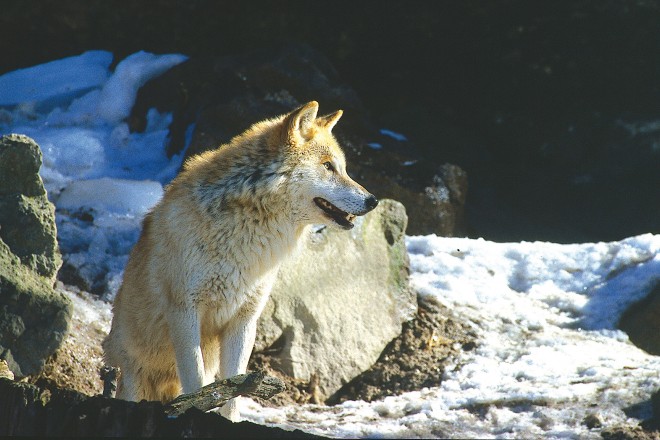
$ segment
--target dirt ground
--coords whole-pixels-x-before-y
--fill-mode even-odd
[[[107,334],[111,318],[109,305],[93,298],[90,294],[81,291],[75,287],[58,284],[57,288],[71,299],[74,303],[74,311],[69,332],[61,346],[47,361],[45,366],[39,375],[28,378],[30,383],[46,382],[61,388],[70,388],[90,396],[103,393],[103,385],[99,373],[103,363],[102,340]],[[100,313],[89,313],[90,310],[100,309]]]

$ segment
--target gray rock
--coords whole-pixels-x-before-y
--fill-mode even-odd
[[[425,223],[434,227],[437,234],[447,236],[462,235],[466,234],[465,208],[468,186],[468,180],[467,173],[458,166],[446,163],[439,167],[437,173],[432,179],[433,184],[425,188],[426,197],[436,208],[419,213],[420,223]]]
[[[324,398],[339,389],[341,385],[368,368],[375,362],[387,343],[400,334],[402,323],[412,318],[417,308],[416,299],[408,285],[409,265],[404,240],[407,217],[403,204],[390,200],[382,200],[378,208],[356,222],[355,228],[349,232],[324,229],[314,233],[296,256],[283,265],[268,303],[260,319],[255,350],[260,351],[270,347],[275,351],[271,359],[284,372],[294,377],[309,380],[312,374],[318,374],[320,391]]]
[[[630,306],[622,315],[617,327],[628,334],[630,341],[638,347],[653,355],[660,355],[660,321],[658,318],[660,315],[660,282],[644,299]]]
[[[12,134],[0,138],[0,237],[20,259],[22,263],[37,271],[41,275],[54,281],[56,274],[62,262],[57,243],[54,207],[48,200],[42,181],[38,173],[42,162],[42,154],[37,144],[27,136]]]
[[[0,238],[0,358],[6,360],[10,369],[18,378],[37,373],[43,368],[45,361],[60,345],[66,334],[72,313],[72,305],[64,295],[54,290],[50,280],[41,276],[22,263],[18,257],[12,254],[10,249]]]
[[[47,359],[58,347],[66,334],[73,307],[66,297],[53,289],[53,282],[61,261],[56,239],[54,208],[47,199],[45,190],[38,173],[41,162],[41,152],[35,142],[25,136],[11,135],[0,138],[0,358],[6,361],[11,371],[19,378],[39,372]]]

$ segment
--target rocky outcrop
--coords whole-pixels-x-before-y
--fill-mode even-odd
[[[268,303],[259,321],[258,339],[255,347],[257,351],[269,348],[272,364],[285,373],[293,377],[308,380],[314,375],[318,378],[322,400],[337,391],[343,384],[371,366],[378,358],[385,346],[400,333],[402,324],[414,316],[417,306],[416,298],[408,285],[408,258],[404,240],[407,218],[404,206],[392,200],[382,200],[377,209],[357,221],[354,229],[349,232],[332,230],[324,228],[314,233],[298,254],[282,267]]]
[[[618,327],[628,334],[631,342],[640,348],[651,354],[660,355],[660,321],[658,318],[660,315],[660,283],[642,300],[632,305],[622,316],[619,322]]]
[[[13,134],[0,138],[0,237],[9,247],[14,254],[20,258],[21,262],[42,276],[53,280],[61,264],[56,235],[54,207],[48,200],[39,172],[42,161],[42,154],[37,144],[31,139],[25,136]]]
[[[453,235],[466,233],[463,213],[467,188],[466,172],[453,164],[453,176],[461,175],[459,179],[449,178],[446,166],[437,166],[424,159],[418,148],[406,138],[374,124],[355,91],[342,82],[337,71],[323,55],[304,44],[288,44],[272,50],[248,53],[242,56],[197,59],[193,57],[147,84],[140,90],[129,121],[132,130],[144,130],[148,108],[156,106],[160,111],[173,111],[173,121],[170,127],[168,155],[180,153],[188,142],[187,156],[199,153],[227,142],[256,122],[285,113],[311,100],[318,100],[323,114],[343,108],[344,116],[333,131],[346,151],[349,174],[380,198],[391,198],[402,202],[410,213],[409,233]]]
[[[5,359],[10,369],[18,378],[40,372],[47,357],[55,351],[65,336],[73,309],[68,299],[53,289],[53,281],[61,263],[56,238],[54,208],[47,199],[45,190],[38,173],[41,162],[41,152],[35,142],[25,136],[11,135],[0,138],[0,359]]]

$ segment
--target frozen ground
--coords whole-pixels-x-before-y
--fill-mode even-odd
[[[635,422],[624,410],[637,417],[648,416],[649,407],[634,408],[635,404],[645,401],[660,384],[660,358],[649,355],[630,344],[625,333],[614,329],[620,314],[629,303],[644,296],[660,278],[660,236],[648,234],[613,243],[562,245],[547,243],[495,243],[482,240],[428,236],[407,237],[412,269],[412,283],[426,300],[441,302],[474,326],[480,346],[459,358],[455,369],[448,368],[441,387],[413,392],[374,403],[352,402],[330,409],[316,407],[271,409],[253,406],[246,411],[251,419],[284,426],[293,425],[320,434],[351,437],[428,437],[579,438],[600,437],[597,431],[591,432],[582,421],[593,413],[607,426]]]
[[[307,406],[265,408],[248,401],[242,416],[258,422],[301,429],[334,437],[434,437],[598,438],[600,428],[588,429],[583,420],[593,414],[607,427],[623,423],[634,425],[649,412],[648,398],[660,385],[660,359],[635,348],[615,325],[621,313],[631,303],[644,297],[660,280],[660,235],[646,234],[617,242],[564,245],[549,243],[496,243],[480,240],[435,237],[406,237],[412,265],[412,283],[424,300],[441,302],[476,330],[479,347],[458,359],[455,368],[448,369],[442,385],[374,402],[348,402],[335,407]],[[163,149],[171,116],[151,110],[145,133],[130,133],[125,122],[140,85],[186,59],[181,55],[154,55],[140,52],[120,61],[114,71],[109,70],[112,54],[96,51],[0,76],[0,133],[26,133],[39,143],[45,156],[41,174],[57,210],[58,235],[66,263],[79,270],[91,289],[111,299],[117,289],[129,250],[137,238],[141,217],[162,196],[162,186],[174,176],[182,157],[167,158]],[[94,312],[77,303],[82,315],[94,320]]]

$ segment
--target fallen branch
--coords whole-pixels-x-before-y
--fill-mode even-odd
[[[271,376],[267,376],[263,370],[239,375],[210,384],[193,393],[181,395],[165,405],[164,410],[170,416],[177,416],[183,414],[190,408],[195,407],[203,411],[207,411],[222,406],[231,399],[238,396],[253,396],[268,399],[285,390],[285,385],[281,380]]]
[[[106,397],[114,398],[116,393],[119,368],[117,367],[103,366],[100,371],[100,377],[104,384],[103,392],[103,396]]]
[[[203,411],[207,411],[222,406],[231,399],[238,396],[253,396],[268,399],[285,390],[285,385],[281,380],[271,376],[267,376],[264,371],[257,371],[214,382],[204,387],[195,392],[181,395],[165,405],[164,410],[170,416],[177,416],[184,413],[190,408],[195,407]],[[104,383],[103,397],[115,397],[119,369],[115,367],[103,367],[100,372],[101,378]]]

